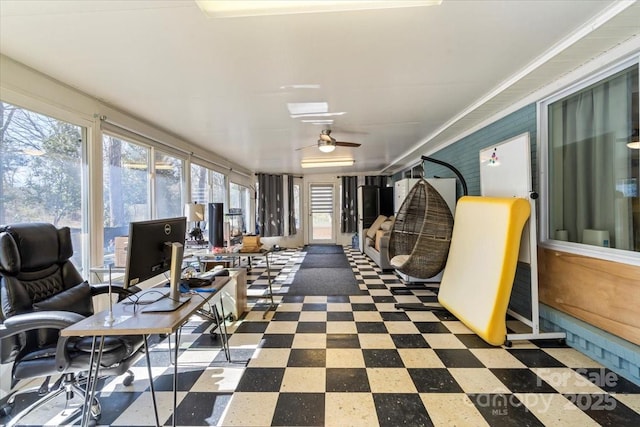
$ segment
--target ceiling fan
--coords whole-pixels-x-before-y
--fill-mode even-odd
[[[361,143],[346,142],[342,141],[338,141],[331,136],[331,129],[323,129],[321,133],[317,142],[317,145],[320,151],[327,153],[334,151],[336,146],[349,147],[357,148],[361,146]]]

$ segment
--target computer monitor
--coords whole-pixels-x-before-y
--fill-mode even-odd
[[[165,272],[170,271],[172,258],[172,247],[174,243],[185,244],[186,226],[186,217],[171,218],[134,222],[130,222],[128,247],[124,286],[126,289]],[[181,261],[177,268],[181,267]]]

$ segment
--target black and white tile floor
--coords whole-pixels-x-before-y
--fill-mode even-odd
[[[512,348],[490,347],[447,312],[397,311],[395,303],[435,302],[435,294],[425,289],[405,295],[393,295],[389,288],[404,285],[393,273],[382,273],[366,256],[347,248],[346,252],[364,295],[293,297],[284,294],[304,256],[304,252],[288,250],[275,253],[271,262],[278,308],[263,320],[262,316],[268,305],[264,296],[267,286],[264,264],[256,264],[248,274],[251,310],[241,319],[229,325],[232,362],[227,362],[216,341],[207,333],[211,325],[196,318],[183,329],[179,365],[177,424],[181,426],[427,426],[432,425],[491,426],[589,426],[594,425],[640,426],[640,388],[573,349],[550,342],[515,342]],[[99,425],[146,426],[155,424],[144,358],[135,367],[136,381],[129,387],[122,386],[120,377],[107,381],[100,394],[103,410]],[[161,422],[171,425],[172,380],[167,342],[156,343],[151,353]],[[509,327],[517,332],[523,325],[509,320]]]

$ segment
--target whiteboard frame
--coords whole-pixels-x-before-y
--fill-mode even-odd
[[[532,187],[530,134],[527,132],[479,151],[481,195],[495,197],[515,197],[524,198],[529,201],[531,213],[523,232],[519,254],[519,261],[530,264],[531,319],[510,309],[507,311],[510,315],[532,328],[530,333],[507,334],[505,345],[510,346],[512,340],[551,339],[566,339],[566,332],[540,332],[538,278],[536,212],[536,202],[538,195]]]

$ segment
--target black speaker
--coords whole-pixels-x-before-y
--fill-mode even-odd
[[[224,227],[223,220],[224,216],[223,211],[223,203],[208,203],[208,222],[209,242],[211,247],[224,247]]]
[[[394,215],[394,187],[380,187],[379,198],[379,213],[382,215],[389,216]]]
[[[363,223],[363,228],[369,228],[379,215],[379,187],[371,185],[363,185],[361,188],[360,196],[362,197],[361,205],[363,211],[358,213]]]

